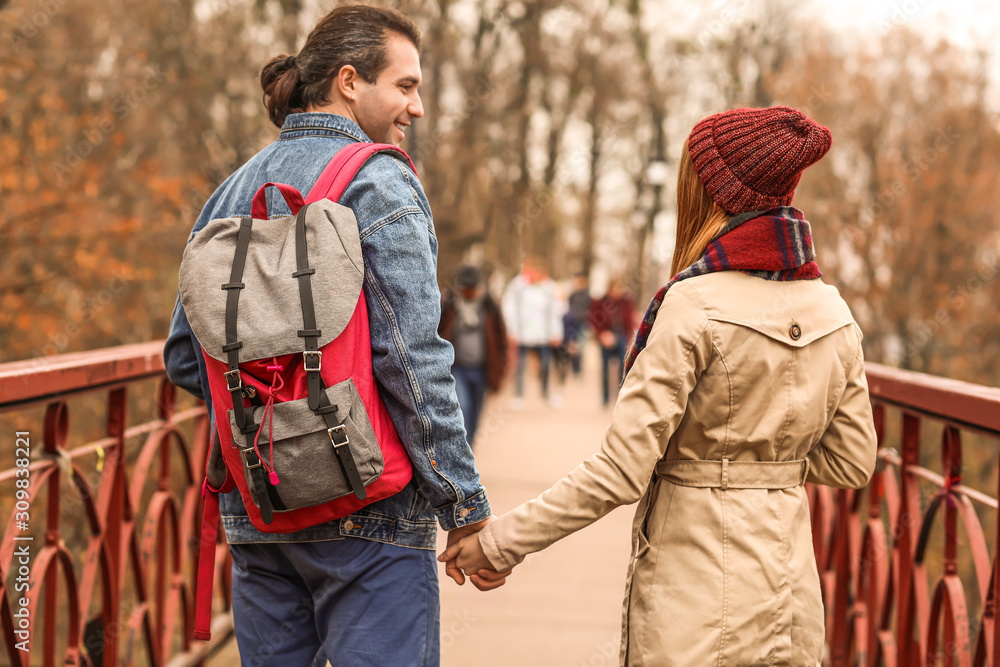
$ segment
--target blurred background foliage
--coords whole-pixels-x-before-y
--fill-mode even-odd
[[[802,12],[802,2],[732,0],[696,10],[673,0],[403,0],[392,3],[416,20],[424,35],[422,95],[426,111],[408,141],[436,216],[442,286],[462,261],[481,263],[495,274],[497,285],[515,272],[524,253],[540,254],[557,280],[588,270],[597,282],[625,274],[641,307],[667,278],[673,241],[673,195],[677,156],[692,125],[705,115],[736,106],[792,105],[832,128],[835,146],[827,158],[805,173],[794,201],[812,223],[819,261],[828,281],[840,286],[866,333],[866,355],[873,361],[994,385],[1000,369],[1000,231],[1000,127],[991,54],[897,25],[869,38],[851,38]],[[163,338],[176,295],[177,267],[192,224],[208,196],[224,178],[277,135],[260,102],[259,70],[271,56],[298,51],[312,25],[333,5],[305,0],[0,0],[0,362]]]

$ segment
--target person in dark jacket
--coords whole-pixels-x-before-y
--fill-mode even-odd
[[[609,366],[613,361],[618,367],[616,388],[621,382],[624,358],[629,340],[636,330],[635,311],[631,296],[625,291],[625,281],[620,278],[611,281],[607,293],[590,304],[587,319],[601,347],[602,367],[602,400],[605,407],[610,403]]]
[[[563,345],[570,363],[573,375],[581,376],[583,347],[588,328],[588,315],[592,301],[590,293],[589,277],[586,272],[581,272],[574,276],[572,286],[573,290],[568,298],[568,309],[564,317],[564,336]]]
[[[482,286],[479,268],[466,265],[459,268],[454,289],[446,294],[443,301],[439,334],[454,345],[455,359],[452,369],[459,401],[463,413],[468,443],[472,445],[487,391],[496,392],[501,386],[507,362],[507,337],[505,325],[498,306]]]

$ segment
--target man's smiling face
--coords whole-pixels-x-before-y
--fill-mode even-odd
[[[390,33],[386,41],[388,63],[374,83],[368,83],[359,77],[357,90],[356,109],[357,120],[362,129],[374,142],[400,146],[412,120],[423,116],[423,108],[418,92],[421,76],[419,53],[414,45],[402,35]]]

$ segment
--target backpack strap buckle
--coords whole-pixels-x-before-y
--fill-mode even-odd
[[[262,463],[252,446],[241,450],[241,454],[243,458],[247,471],[262,467]]]
[[[231,370],[224,373],[224,377],[226,378],[227,386],[227,390],[230,392],[240,391],[243,387],[241,379],[240,370],[238,369]],[[235,385],[233,384],[235,379]]]
[[[349,447],[349,440],[345,426],[341,424],[327,429],[335,453],[346,481],[357,498],[363,501],[367,496],[367,492],[359,474],[356,463]]]
[[[268,491],[268,484],[260,457],[259,457],[252,446],[241,449],[241,453],[246,471],[249,475],[248,490],[260,510],[261,520],[269,526],[273,520],[273,507]]]
[[[308,372],[318,372],[321,370],[322,356],[322,352],[317,350],[310,351],[308,350],[303,352],[304,366],[304,370]],[[310,358],[315,359],[315,367],[310,366]]]
[[[347,435],[346,428],[344,425],[338,425],[327,429],[328,435],[335,449],[349,445],[349,439]]]

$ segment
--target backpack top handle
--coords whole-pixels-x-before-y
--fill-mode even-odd
[[[279,189],[294,216],[304,204],[304,200],[300,192],[292,186],[280,183],[268,182],[260,187],[255,194],[252,201],[251,214],[253,219],[268,220],[267,204],[265,191],[269,186],[273,186]]]

